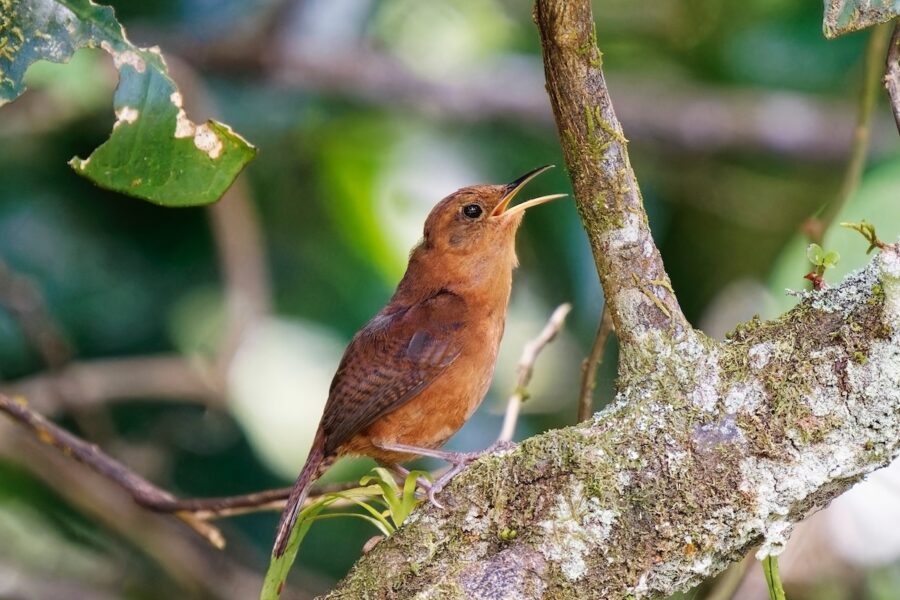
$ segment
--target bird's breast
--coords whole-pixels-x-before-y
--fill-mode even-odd
[[[387,462],[397,462],[411,458],[380,453],[375,447],[376,443],[401,444],[430,448],[440,447],[462,427],[480,405],[490,386],[504,327],[505,311],[504,307],[495,307],[468,321],[460,333],[464,338],[460,354],[428,387],[402,406],[378,419],[348,446],[348,452],[366,454]]]

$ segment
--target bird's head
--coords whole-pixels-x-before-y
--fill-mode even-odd
[[[515,233],[527,208],[567,196],[563,194],[547,195],[514,205],[509,204],[519,191],[532,179],[553,166],[549,165],[532,170],[507,185],[479,185],[462,188],[443,199],[432,210],[425,223],[423,245],[428,249],[442,255],[496,256],[513,250]]]

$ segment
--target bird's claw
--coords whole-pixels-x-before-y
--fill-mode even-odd
[[[424,497],[428,499],[429,503],[442,510],[446,508],[436,497],[453,478],[470,464],[485,454],[511,449],[516,445],[512,441],[499,440],[488,447],[480,451],[464,453],[445,453],[439,457],[450,462],[451,467],[434,482],[430,482],[420,477],[417,485],[425,492]],[[409,471],[399,466],[394,467],[404,478],[408,475]]]
[[[430,503],[439,509],[443,510],[446,507],[437,500],[436,495],[440,490],[434,485],[430,485],[427,491],[427,497]]]

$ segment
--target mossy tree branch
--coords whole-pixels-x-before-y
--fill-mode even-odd
[[[393,536],[375,546],[328,598],[657,598],[694,586],[761,544],[760,556],[779,553],[794,524],[900,453],[900,244],[886,245],[868,267],[832,289],[803,293],[801,305],[773,322],[752,321],[737,328],[725,343],[715,342],[690,327],[680,309],[651,236],[622,133],[605,86],[588,0],[538,0],[535,15],[542,37],[547,83],[580,213],[587,230],[622,348],[617,401],[585,424],[532,437],[516,448],[483,458],[457,477],[441,498],[448,510],[423,507]]]
[[[627,140],[613,108],[602,70],[602,56],[596,44],[594,23],[589,1],[538,0],[534,13],[542,41],[546,81],[566,161],[572,181],[578,209],[588,233],[596,264],[620,343],[620,371],[624,376],[638,366],[635,359],[644,351],[660,347],[660,340],[676,339],[690,329],[673,292],[659,252],[652,238],[638,183],[627,154]]]
[[[403,528],[366,555],[328,598],[659,598],[699,583],[762,543],[762,554],[779,552],[794,524],[900,453],[900,245],[887,245],[866,269],[851,276],[838,287],[803,294],[802,304],[776,321],[744,323],[723,344],[690,333],[666,355],[647,359],[644,378],[635,378],[621,388],[615,404],[584,424],[535,436],[511,451],[485,457],[457,477],[441,497],[448,510],[426,507],[414,513]]]

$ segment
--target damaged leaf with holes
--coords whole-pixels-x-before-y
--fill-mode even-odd
[[[823,24],[823,31],[826,37],[832,39],[842,35],[871,27],[878,24],[888,22],[900,15],[900,0],[826,0]]]
[[[66,62],[79,48],[101,48],[110,55],[119,74],[119,83],[114,96],[115,123],[110,138],[86,158],[75,157],[69,163],[76,171],[102,187],[166,206],[191,206],[213,203],[221,197],[242,169],[255,156],[255,148],[224,124],[213,121],[202,124],[193,124],[182,107],[182,99],[158,48],[142,48],[132,45],[110,7],[98,5],[86,0],[0,0],[0,106],[17,98],[25,91],[24,76],[29,66],[39,60]]]

